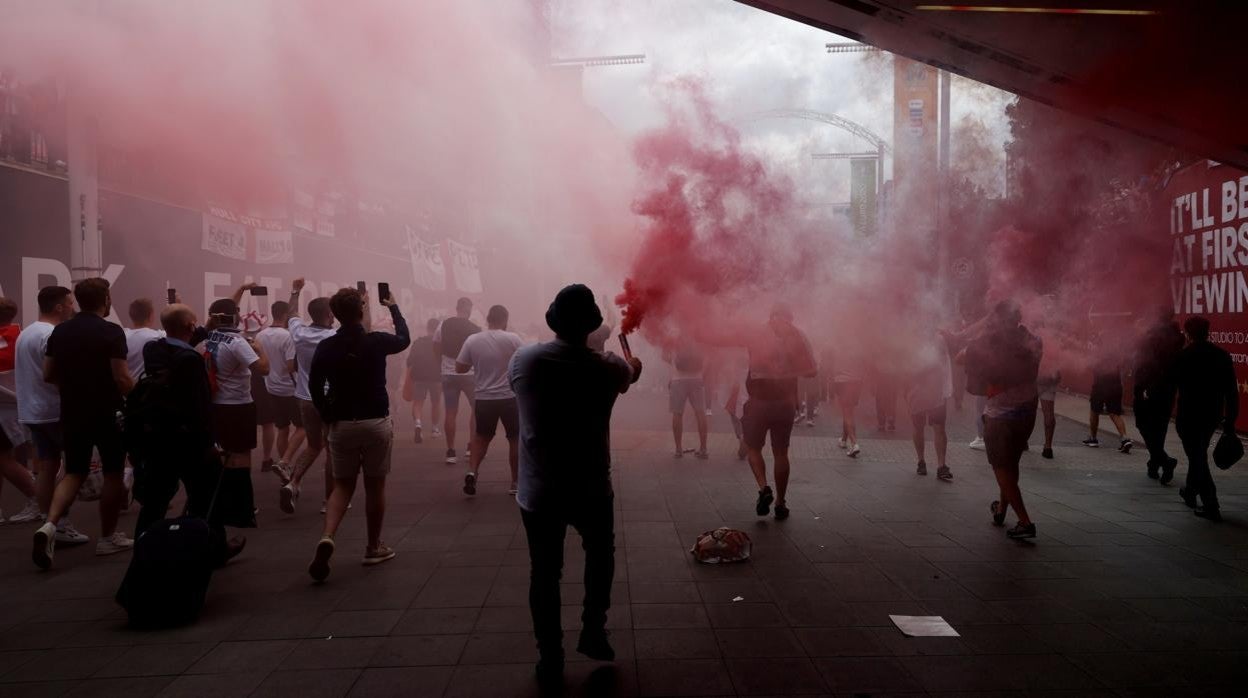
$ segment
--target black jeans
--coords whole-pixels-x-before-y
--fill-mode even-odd
[[[1133,405],[1136,425],[1144,439],[1149,455],[1148,466],[1153,469],[1170,465],[1170,457],[1165,448],[1165,440],[1174,399],[1174,393],[1169,391],[1153,389],[1149,397],[1145,397],[1141,388],[1136,386]]]
[[[1217,425],[1213,423],[1192,425],[1178,422],[1176,428],[1189,463],[1185,486],[1189,498],[1200,496],[1200,502],[1205,508],[1213,510],[1219,509],[1215,485],[1209,467],[1208,450]]]
[[[153,524],[167,517],[169,504],[176,494],[180,483],[185,487],[187,494],[186,515],[207,518],[215,549],[223,555],[225,544],[225,533],[216,509],[209,511],[222,469],[219,459],[209,453],[200,453],[176,446],[157,447],[144,456],[135,473],[135,498],[141,505],[135,528],[136,539]]]
[[[605,628],[614,573],[614,523],[613,496],[594,498],[571,504],[560,510],[533,512],[521,510],[529,548],[531,567],[529,601],[538,648],[544,658],[563,657],[562,643],[560,583],[563,565],[564,542],[567,526],[573,526],[581,536],[585,555],[584,578],[585,594],[583,602],[582,625],[584,630],[597,631]]]

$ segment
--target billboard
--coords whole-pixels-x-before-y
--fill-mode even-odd
[[[1240,393],[1240,428],[1248,424],[1248,265],[1248,172],[1210,161],[1202,160],[1176,172],[1163,189],[1163,205],[1158,207],[1167,217],[1165,223],[1171,239],[1169,282],[1173,308],[1180,321],[1189,316],[1200,315],[1210,319],[1212,341],[1230,353],[1233,360]]]
[[[857,236],[866,237],[874,235],[876,231],[878,206],[877,197],[877,177],[876,172],[878,164],[877,158],[855,158],[850,160],[850,216],[853,229]]]
[[[906,182],[933,182],[937,171],[938,127],[938,71],[931,66],[899,56],[894,56],[894,79],[893,180],[903,188]],[[935,187],[932,187],[933,205],[934,210]]]

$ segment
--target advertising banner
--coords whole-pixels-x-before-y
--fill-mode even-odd
[[[1166,224],[1171,240],[1170,289],[1173,308],[1180,321],[1189,316],[1198,315],[1208,318],[1211,324],[1211,340],[1229,352],[1234,363],[1240,394],[1240,428],[1248,424],[1248,172],[1203,159],[1173,174],[1163,190]]]
[[[456,288],[461,292],[475,294],[482,292],[482,287],[477,255],[475,248],[447,239],[447,244],[455,279]]]
[[[413,281],[417,286],[434,291],[442,291],[446,289],[446,272],[439,243],[427,243],[417,236],[416,229],[411,226],[406,226],[406,231]]]
[[[913,176],[915,182],[934,181],[937,169],[938,125],[938,71],[934,67],[899,56],[894,56],[894,89],[893,178],[898,184]]]
[[[876,169],[879,162],[873,158],[853,158],[850,163],[850,218],[855,234],[861,237],[873,236],[876,232],[878,207],[876,188],[877,184]]]

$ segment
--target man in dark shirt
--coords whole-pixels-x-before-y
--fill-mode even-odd
[[[580,533],[585,554],[583,626],[577,650],[591,658],[608,661],[616,656],[607,639],[605,625],[614,570],[613,492],[610,477],[610,418],[615,400],[640,378],[641,361],[590,350],[586,338],[601,325],[602,316],[588,287],[578,284],[561,289],[546,314],[547,323],[556,334],[555,341],[523,347],[514,354],[509,371],[511,386],[516,394],[520,415],[520,456],[517,498],[528,541],[531,565],[529,603],[541,659],[536,668],[543,683],[560,679],[564,663],[560,617],[560,588],[566,527],[571,524]]]
[[[481,327],[469,320],[473,306],[471,299],[464,297],[457,301],[455,317],[445,319],[436,330],[432,339],[433,354],[439,360],[445,411],[445,421],[444,425],[447,445],[446,460],[447,464],[456,464],[457,458],[454,446],[455,442],[460,393],[465,396],[471,409],[475,401],[475,377],[474,373],[459,374],[456,369],[456,360],[467,338],[481,331]],[[474,415],[470,415],[469,424],[475,423]]]
[[[426,325],[426,336],[413,340],[407,359],[407,371],[404,384],[404,398],[412,403],[412,415],[415,421],[414,438],[416,444],[423,443],[423,436],[421,416],[426,398],[431,404],[431,420],[434,438],[441,434],[437,425],[441,418],[441,381],[440,360],[433,352],[433,337],[440,324],[438,318],[430,318]]]
[[[1224,432],[1233,433],[1239,410],[1239,393],[1231,357],[1226,351],[1208,341],[1210,323],[1206,318],[1195,316],[1187,319],[1183,326],[1190,343],[1179,354],[1175,367],[1175,380],[1178,396],[1176,429],[1189,462],[1186,486],[1180,489],[1180,495],[1187,505],[1196,509],[1195,515],[1214,521],[1222,521],[1215,486],[1209,469],[1208,450],[1214,432],[1220,427]],[[1197,496],[1202,506],[1197,507]]]
[[[1178,356],[1184,347],[1184,337],[1173,317],[1173,313],[1168,307],[1162,309],[1152,327],[1148,329],[1137,348],[1133,370],[1134,384],[1134,397],[1133,406],[1137,427],[1144,439],[1149,455],[1147,474],[1149,478],[1160,480],[1163,485],[1172,481],[1177,459],[1171,457],[1165,450],[1165,441],[1175,397],[1173,368]]]
[[[395,334],[366,331],[363,324],[366,298],[354,289],[345,288],[338,291],[330,300],[331,309],[341,326],[336,334],[323,340],[316,348],[310,369],[309,388],[313,404],[328,429],[328,441],[334,486],[327,505],[323,536],[317,546],[308,574],[317,582],[325,581],[330,571],[329,561],[334,551],[334,537],[354,493],[359,473],[363,473],[366,498],[367,542],[363,564],[375,565],[393,558],[396,553],[379,540],[385,509],[385,480],[389,471],[394,428],[389,413],[389,398],[386,388],[386,356],[402,352],[410,343],[409,331],[397,305],[390,296],[378,300],[391,311]]]
[[[117,416],[123,397],[134,385],[126,362],[127,354],[126,337],[121,327],[104,319],[112,309],[108,280],[91,277],[77,283],[74,292],[80,311],[75,317],[58,325],[49,336],[44,367],[44,380],[59,387],[65,458],[65,476],[56,487],[46,523],[34,534],[32,559],[41,570],[50,567],[54,551],[56,524],[67,512],[89,472],[93,448],[99,451],[104,480],[100,503],[101,537],[97,542],[96,555],[106,555],[129,550],[134,541],[115,528],[125,494],[123,479],[125,452]]]

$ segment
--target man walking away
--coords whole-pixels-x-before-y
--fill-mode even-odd
[[[293,340],[287,327],[291,305],[284,301],[277,301],[270,306],[271,325],[257,333],[256,341],[268,360],[270,368],[261,385],[264,395],[264,400],[257,400],[257,420],[261,427],[262,447],[262,471],[266,463],[286,483],[291,479],[287,456],[296,453],[304,437],[302,425],[295,397],[295,382],[294,373],[295,351]],[[270,458],[275,445],[277,453],[276,463]]]
[[[1137,426],[1148,450],[1147,477],[1158,480],[1164,485],[1172,481],[1177,461],[1165,451],[1165,442],[1175,398],[1174,365],[1184,346],[1183,333],[1173,319],[1171,308],[1165,307],[1160,310],[1154,325],[1147,330],[1136,351],[1133,371],[1134,383],[1134,398],[1133,407]]]
[[[455,364],[464,343],[468,337],[481,331],[480,327],[469,320],[473,305],[471,300],[465,297],[457,301],[456,316],[443,320],[433,336],[433,354],[439,358],[445,411],[446,461],[449,465],[456,463],[455,441],[460,393],[466,397],[471,411],[474,401],[475,377],[471,374],[458,374]]]
[[[431,412],[432,436],[436,438],[441,432],[438,425],[441,419],[442,404],[440,362],[433,349],[433,337],[440,324],[438,318],[430,318],[426,324],[426,335],[414,340],[407,356],[407,368],[403,388],[403,397],[412,403],[411,411],[415,421],[414,440],[417,444],[423,443],[422,415],[425,402],[429,401]]]
[[[143,349],[145,368],[151,383],[131,395],[143,395],[144,404],[128,408],[127,433],[131,455],[138,463],[134,493],[141,506],[135,530],[136,539],[154,523],[164,518],[181,481],[187,492],[187,514],[207,518],[222,470],[213,448],[212,425],[212,395],[204,359],[190,344],[198,322],[189,306],[173,303],[162,310],[160,322],[167,336],[148,343]],[[241,552],[246,540],[241,538],[227,544],[219,516],[214,511],[208,523],[220,564]]]
[[[63,448],[60,423],[60,396],[56,386],[43,380],[43,372],[48,338],[56,326],[74,316],[75,307],[71,290],[58,286],[49,286],[40,290],[37,296],[40,318],[20,333],[16,345],[16,384],[18,419],[31,433],[36,474],[36,495],[41,519],[50,509],[60,467]],[[58,522],[55,537],[57,544],[76,545],[88,542],[89,538],[73,528],[67,514]]]
[[[7,519],[9,523],[24,523],[37,520],[40,516],[33,479],[29,470],[15,459],[15,450],[28,441],[26,430],[19,422],[16,389],[16,346],[21,332],[20,327],[12,322],[17,317],[18,307],[11,299],[0,296],[0,485],[5,479],[12,483],[27,500],[21,512]],[[6,520],[0,512],[0,524]]]
[[[461,374],[475,372],[475,421],[470,452],[470,465],[465,478],[463,490],[468,495],[475,494],[479,467],[501,420],[509,447],[510,482],[509,493],[515,494],[517,480],[519,427],[516,400],[509,380],[508,369],[512,356],[524,343],[517,334],[507,331],[509,312],[503,305],[495,305],[490,308],[487,317],[488,330],[470,336],[465,342],[456,361],[456,369]]]
[[[1175,371],[1178,399],[1176,429],[1189,462],[1186,486],[1180,489],[1180,495],[1187,506],[1194,508],[1197,516],[1217,522],[1222,520],[1215,485],[1209,468],[1208,449],[1214,433],[1220,426],[1224,433],[1234,434],[1239,407],[1239,391],[1230,354],[1208,341],[1210,323],[1206,318],[1197,316],[1185,320],[1184,331],[1189,341],[1176,360]]]
[[[1107,415],[1116,428],[1120,438],[1119,451],[1125,454],[1130,452],[1132,441],[1127,437],[1125,422],[1123,418],[1123,398],[1122,367],[1119,359],[1102,348],[1097,348],[1102,354],[1092,368],[1092,385],[1090,397],[1090,438],[1083,440],[1083,445],[1094,448],[1099,447],[1098,431],[1100,414]]]
[[[582,627],[577,651],[595,660],[610,661],[616,657],[605,630],[614,570],[614,511],[610,467],[610,419],[615,400],[640,378],[641,362],[589,349],[586,338],[603,323],[591,289],[576,283],[559,291],[546,313],[547,323],[556,335],[555,341],[525,346],[515,353],[508,372],[519,405],[521,444],[517,499],[528,542],[531,567],[529,601],[540,658],[536,668],[539,681],[548,686],[561,680],[564,662],[560,609],[560,586],[566,530],[569,525],[577,529],[585,552]]]
[[[697,458],[705,460],[709,457],[707,449],[708,423],[705,406],[704,360],[702,350],[686,339],[677,350],[666,355],[672,366],[671,378],[668,384],[672,431],[675,445],[674,458],[683,458],[683,415],[686,403],[692,408],[699,437],[699,448],[695,454]]]
[[[57,325],[48,338],[44,370],[45,380],[58,386],[65,453],[65,476],[55,488],[46,523],[35,532],[31,559],[40,569],[51,567],[55,543],[56,525],[67,512],[89,472],[93,448],[99,451],[104,481],[100,503],[101,537],[97,542],[96,555],[107,555],[131,549],[134,541],[115,528],[124,497],[123,473],[125,454],[118,418],[123,396],[134,386],[126,362],[127,351],[125,335],[122,328],[105,320],[111,309],[109,282],[100,278],[88,278],[77,283],[74,294],[81,311],[71,319]]]
[[[937,478],[943,481],[951,481],[953,477],[946,460],[948,438],[946,431],[947,403],[952,391],[951,364],[946,340],[938,334],[933,333],[927,343],[920,349],[922,353],[919,358],[920,368],[916,373],[907,395],[913,426],[913,441],[918,461],[916,471],[919,476],[927,476],[927,466],[925,460],[925,428],[931,425],[938,467]]]
[[[396,303],[389,297],[378,299],[390,311],[396,334],[365,331],[364,321],[366,298],[354,289],[341,289],[330,300],[331,309],[340,324],[338,332],[320,343],[315,352],[310,372],[309,387],[314,405],[328,429],[327,439],[333,469],[334,487],[327,506],[323,535],[316,548],[308,573],[317,582],[325,581],[330,571],[330,560],[335,548],[334,537],[354,493],[359,475],[363,473],[366,502],[367,540],[363,565],[375,565],[391,559],[396,555],[380,538],[385,509],[385,481],[390,468],[393,439],[393,426],[389,413],[389,398],[386,388],[386,356],[403,352],[410,344],[409,331]]]
[[[331,456],[325,445],[326,429],[313,403],[309,387],[310,368],[317,348],[323,340],[334,335],[333,318],[328,297],[314,298],[307,307],[311,323],[305,323],[298,315],[299,296],[305,284],[303,277],[293,281],[289,305],[288,327],[295,349],[295,396],[306,439],[306,447],[295,462],[290,482],[286,483],[280,491],[280,508],[287,514],[294,514],[304,476],[321,452],[326,452],[322,514],[324,512],[333,487]]]
[[[802,332],[794,325],[791,311],[778,305],[772,312],[767,327],[761,329],[749,348],[749,375],[746,382],[748,398],[744,406],[743,428],[749,463],[759,488],[756,510],[757,516],[766,516],[775,500],[775,519],[783,520],[789,517],[786,495],[790,471],[789,446],[797,407],[799,378],[813,376],[817,369],[810,343]],[[767,483],[766,466],[762,451],[770,432],[774,460],[775,494]]]

